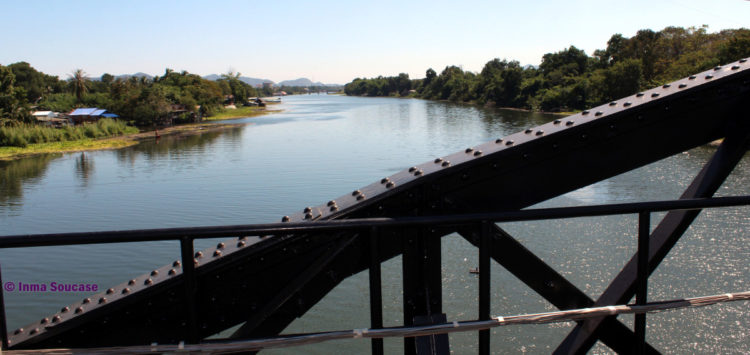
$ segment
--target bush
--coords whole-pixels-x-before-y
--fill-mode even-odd
[[[78,126],[68,126],[61,128],[56,128],[33,124],[24,124],[11,127],[0,127],[0,146],[9,146],[24,147],[31,144],[66,141],[79,140],[87,138],[98,138],[111,137],[120,135],[137,133],[138,129],[134,127],[126,125],[124,122],[111,119],[102,119],[94,123],[89,123]]]

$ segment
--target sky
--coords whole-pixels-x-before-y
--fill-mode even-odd
[[[317,82],[344,84],[358,77],[393,76],[403,72],[414,78],[422,78],[429,67],[439,71],[452,64],[477,73],[492,58],[517,60],[523,65],[538,65],[544,53],[555,52],[573,45],[591,55],[595,49],[605,49],[608,38],[617,33],[630,38],[640,29],[660,30],[669,26],[686,27],[708,25],[708,32],[750,27],[750,0],[650,0],[610,1],[594,0],[482,1],[467,0],[457,1],[380,1],[272,1],[190,1],[148,1],[3,0],[0,27],[0,65],[25,61],[38,70],[67,80],[74,69],[82,69],[92,78],[107,73],[116,75],[142,72],[153,75],[163,74],[166,68],[203,75],[237,72],[244,76],[281,81],[305,77]]]

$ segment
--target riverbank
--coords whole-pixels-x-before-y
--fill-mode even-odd
[[[281,110],[268,109],[268,107],[246,106],[240,108],[232,109],[227,109],[212,116],[204,118],[205,121],[212,121],[223,120],[236,119],[260,116],[263,115],[276,112],[280,112]]]
[[[32,144],[25,147],[0,147],[0,160],[8,161],[34,155],[54,153],[68,153],[86,151],[119,149],[138,144],[140,141],[170,135],[178,135],[183,136],[199,134],[231,128],[237,124],[207,123],[183,125],[170,127],[153,131],[146,131],[133,134],[116,137],[100,139],[87,139],[72,141]]]

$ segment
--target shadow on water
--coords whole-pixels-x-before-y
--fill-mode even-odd
[[[37,183],[45,174],[50,162],[62,155],[57,154],[47,154],[10,161],[0,161],[0,211],[14,211],[21,208],[24,190],[24,185]]]

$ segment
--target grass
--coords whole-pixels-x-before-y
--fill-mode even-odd
[[[16,147],[10,146],[0,147],[0,160],[11,160],[30,155],[48,153],[60,153],[76,151],[111,149],[117,149],[137,144],[137,140],[121,137],[118,138],[98,139],[85,138],[80,140],[29,144],[25,147]]]
[[[271,112],[262,107],[250,106],[246,106],[235,109],[226,109],[210,117],[204,117],[204,120],[209,121],[221,120],[242,118],[258,116]]]
[[[110,119],[101,119],[95,123],[85,124],[78,126],[68,126],[61,128],[56,128],[42,125],[32,124],[23,124],[15,126],[0,127],[0,146],[7,147],[26,147],[27,145],[34,144],[83,140],[87,139],[113,137],[128,134],[133,134],[138,132],[137,128],[130,126],[123,122]]]

